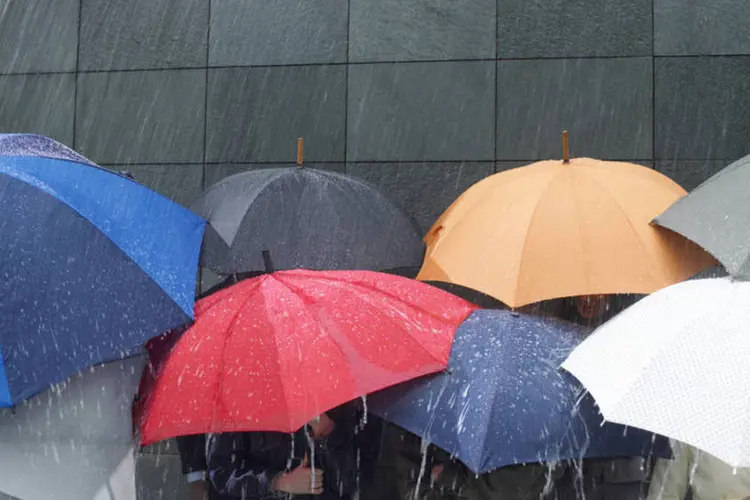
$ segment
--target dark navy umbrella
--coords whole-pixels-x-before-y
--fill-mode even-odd
[[[0,134],[0,407],[8,407],[90,366],[134,354],[147,339],[191,320],[200,247],[205,222],[193,213],[124,176],[102,169],[69,149],[44,136]]]
[[[278,269],[302,268],[324,270],[379,270],[422,265],[424,246],[412,220],[374,188],[361,181],[342,174],[301,167],[257,169],[233,175],[210,187],[191,208],[209,222],[204,243],[202,264],[222,275],[263,270],[262,250],[269,250]]]
[[[373,413],[427,440],[455,456],[478,475],[500,467],[515,464],[601,457],[669,456],[668,440],[643,431],[612,424],[603,424],[592,397],[585,394],[574,378],[558,369],[559,365],[588,331],[571,323],[500,310],[477,310],[457,330],[447,372],[402,384],[369,396],[369,408]]]

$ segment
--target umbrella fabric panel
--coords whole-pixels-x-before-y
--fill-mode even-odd
[[[639,456],[651,450],[652,434],[608,424],[601,427],[602,421],[590,396],[581,399],[582,389],[573,378],[557,369],[558,365],[578,342],[585,330],[572,324],[503,311],[480,310],[473,313],[459,328],[455,338],[447,373],[425,377],[369,396],[369,407],[374,413],[424,438],[456,456],[477,474],[507,465],[588,457]],[[667,442],[661,439],[660,446],[665,447]]]
[[[689,194],[672,205],[661,215],[654,219],[656,223],[680,234],[700,245],[720,261],[734,277],[750,278],[750,206],[747,188],[750,184],[750,156],[746,156],[730,165],[703,183]]]
[[[605,324],[571,353],[562,366],[580,380],[596,399],[607,420],[647,429],[699,448],[737,467],[750,467],[750,399],[747,395],[747,381],[750,377],[750,340],[748,336],[747,305],[750,301],[750,283],[721,278],[686,281],[665,289],[643,299]]]
[[[67,147],[47,137],[33,134],[0,134],[0,156],[23,156],[40,157],[72,161],[85,164],[101,168],[86,158]]]
[[[270,250],[277,269],[357,269],[372,270],[421,265],[424,254],[424,246],[412,221],[376,190],[360,181],[340,174],[304,168],[288,168],[250,171],[227,178],[209,189],[193,208],[200,215],[206,218],[216,233],[207,232],[203,258],[204,264],[223,274],[264,269],[260,250]],[[226,246],[221,245],[216,236],[221,236]]]
[[[479,290],[515,308],[538,301],[578,295],[619,293],[647,293],[689,277],[712,263],[711,257],[694,244],[675,234],[652,226],[649,221],[685,193],[677,184],[652,169],[632,164],[578,158],[567,164],[556,161],[545,161],[495,174],[477,183],[461,195],[441,216],[425,238],[428,245],[427,254],[418,279],[428,281],[446,281]]]
[[[316,271],[296,270],[279,272],[245,280],[206,297],[196,304],[196,323],[182,335],[172,334],[152,340],[148,347],[154,370],[146,373],[141,388],[142,399],[134,413],[144,444],[174,436],[210,432],[267,431],[293,432],[320,413],[370,392],[445,368],[456,327],[475,307],[455,296],[416,281],[369,271]]]
[[[165,330],[189,321],[190,317],[177,303],[110,239],[69,206],[29,183],[7,175],[0,175],[0,257],[0,353],[4,365],[0,377],[0,406],[10,406],[60,381],[93,364],[121,358],[135,351],[147,340]]]
[[[195,294],[194,278],[197,270],[200,247],[205,221],[168,199],[120,175],[87,165],[62,160],[30,157],[1,157],[0,162],[0,178],[13,177],[53,196],[72,208],[111,240],[177,303],[191,317]],[[8,217],[17,216],[11,211],[7,211]]]

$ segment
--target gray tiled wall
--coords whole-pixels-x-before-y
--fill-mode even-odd
[[[750,152],[750,13],[750,3],[743,0],[549,0],[541,3],[522,0],[189,0],[25,0],[0,0],[0,131],[38,132],[54,137],[106,166],[131,170],[138,179],[186,205],[205,187],[233,170],[294,161],[296,137],[305,137],[307,161],[372,180],[416,217],[424,228],[459,192],[474,181],[505,167],[559,155],[559,131],[569,129],[573,154],[649,163],[689,188],[734,159]]]
[[[187,206],[208,185],[238,171],[294,161],[296,137],[305,137],[308,162],[369,180],[410,211],[424,231],[458,193],[485,176],[535,160],[559,156],[560,130],[569,129],[572,154],[632,161],[653,166],[689,188],[750,150],[750,4],[744,0],[315,0],[0,0],[0,132],[33,132],[52,136],[111,169],[130,170],[138,179]],[[142,492],[179,474],[172,452],[161,450],[166,459],[141,462]]]

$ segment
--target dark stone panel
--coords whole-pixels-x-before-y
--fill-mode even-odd
[[[435,221],[461,193],[480,180],[494,173],[494,162],[446,162],[444,163],[363,163],[350,164],[347,168],[349,174],[367,181],[381,190],[388,198],[401,207],[415,219],[422,234],[426,233]]]
[[[44,74],[42,75],[20,75],[0,76],[0,133],[35,133],[50,137],[70,147],[73,143],[74,106],[76,81],[74,74]]]
[[[655,86],[656,160],[694,159],[698,160],[742,157],[750,152],[750,94],[750,57],[693,57],[689,58],[658,58],[655,62]]]
[[[205,78],[205,70],[169,70],[105,73],[89,73],[79,75],[76,130],[76,143],[78,151],[99,163],[198,163],[203,161]]]
[[[132,0],[122,1],[82,0],[79,69],[92,70],[169,68],[202,67],[206,64],[208,17],[208,0]]]
[[[731,54],[750,54],[750,2],[742,0],[654,0],[654,36],[655,54],[660,55],[708,55]]]
[[[79,0],[0,0],[0,73],[39,72],[75,71],[78,43],[78,20]]]
[[[650,58],[618,58],[614,59],[586,59],[498,61],[497,94],[497,160],[529,160],[561,157],[561,132],[567,129],[569,133],[571,155],[613,159],[642,159],[652,157],[652,63]]]
[[[207,160],[213,162],[296,162],[296,142],[299,137],[305,138],[305,158],[309,161],[343,161],[345,146],[345,118],[346,70],[345,66],[301,66],[295,67],[235,68],[209,70]]]
[[[496,26],[496,0],[479,0],[459,2],[454,0],[351,0],[350,43],[350,60],[358,62],[390,61],[472,59],[493,58],[495,54]]]
[[[348,161],[457,161],[493,159],[494,73],[493,62],[434,62],[430,63],[366,64],[352,66],[349,71],[348,134]]]
[[[313,2],[305,0],[211,0],[211,33],[209,59],[211,66],[271,65],[290,64],[304,64],[346,62],[347,48],[347,0],[317,0]]]
[[[507,58],[621,56],[639,56],[652,55],[652,0],[503,0],[498,2],[498,58]]]

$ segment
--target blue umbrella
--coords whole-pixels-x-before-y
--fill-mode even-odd
[[[586,394],[574,378],[558,369],[559,364],[588,332],[585,328],[563,321],[547,319],[501,310],[477,310],[457,330],[447,372],[414,380],[369,396],[370,411],[434,444],[455,456],[477,474],[514,464],[601,457],[625,457],[654,455],[669,456],[668,440],[643,431],[603,422],[592,398]]]
[[[199,253],[205,222],[191,212],[130,179],[101,168],[53,140],[37,135],[0,135],[0,407],[9,407],[88,367],[133,354],[148,339],[191,320]]]

